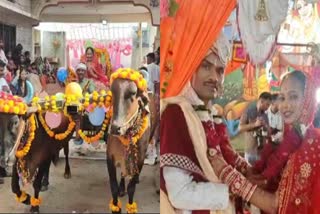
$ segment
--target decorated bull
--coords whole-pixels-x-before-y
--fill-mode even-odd
[[[0,108],[7,109],[7,113],[20,115],[25,119],[20,119],[20,127],[17,138],[18,138],[14,148],[16,160],[12,169],[12,180],[11,184],[13,193],[16,193],[16,200],[29,206],[31,203],[31,212],[38,213],[41,201],[39,194],[44,177],[48,175],[51,162],[57,163],[59,151],[63,148],[66,156],[65,178],[70,178],[71,174],[68,159],[68,143],[74,130],[75,124],[71,119],[71,117],[66,116],[62,113],[57,113],[57,120],[60,120],[55,127],[49,127],[46,122],[45,115],[51,112],[44,112],[40,109],[29,108],[22,102],[14,101],[16,102],[11,108],[8,100],[4,100],[4,104],[0,104]],[[20,180],[24,184],[33,182],[34,192],[36,193],[32,197],[20,188]],[[48,105],[48,101],[44,103],[44,108]],[[54,111],[54,108],[50,110]],[[22,123],[26,125],[21,125]]]
[[[120,192],[124,192],[125,185],[124,178],[129,176],[130,180],[127,189],[129,201],[126,207],[128,213],[137,213],[137,205],[133,200],[135,189],[143,164],[148,144],[153,134],[157,118],[151,113],[155,111],[155,106],[150,104],[146,90],[147,84],[140,73],[131,69],[120,69],[111,76],[111,91],[102,91],[91,94],[86,94],[83,98],[77,87],[67,87],[65,100],[58,107],[55,96],[48,97],[44,100],[34,100],[33,106],[37,108],[30,112],[27,117],[25,129],[23,132],[21,140],[16,152],[17,160],[13,169],[12,185],[12,189],[16,196],[17,200],[25,204],[31,204],[31,212],[39,212],[39,207],[41,200],[39,196],[39,192],[41,188],[41,181],[48,171],[51,162],[56,163],[59,151],[64,145],[68,145],[68,142],[76,125],[75,120],[76,117],[85,118],[86,114],[90,114],[99,108],[104,110],[104,118],[100,124],[94,124],[97,131],[91,132],[87,132],[83,129],[86,123],[82,123],[78,132],[85,142],[90,143],[103,139],[107,130],[109,130],[107,141],[107,165],[109,173],[112,195],[112,199],[109,207],[113,213],[121,213],[121,204],[118,198]],[[60,116],[61,120],[57,127],[48,127],[49,125],[44,118],[47,112],[53,112]],[[24,183],[33,181],[33,186],[36,194],[32,197],[28,194],[20,189],[19,182],[20,178]],[[116,175],[116,166],[120,166],[122,176],[119,187]],[[67,160],[65,176],[69,178],[70,170]],[[69,151],[65,150],[66,158]],[[69,84],[75,86],[76,83]]]
[[[112,114],[110,124],[110,133],[108,137],[107,150],[107,165],[109,173],[110,183],[112,194],[112,199],[109,207],[113,213],[121,213],[121,204],[118,198],[119,192],[119,188],[116,175],[116,166],[120,166],[122,176],[128,176],[130,180],[127,187],[128,201],[126,208],[127,213],[137,213],[138,211],[136,202],[133,199],[138,178],[143,166],[148,144],[152,137],[155,129],[156,119],[155,114],[152,116],[149,112],[155,112],[155,106],[150,106],[147,91],[147,82],[139,72],[131,69],[118,69],[111,77],[112,107],[111,108]],[[120,184],[124,185],[123,178]]]
[[[157,120],[154,102],[150,103],[146,89],[147,85],[146,81],[140,73],[132,69],[119,69],[111,75],[111,80],[110,91],[93,92],[93,95],[85,94],[83,105],[74,103],[68,106],[68,112],[76,117],[79,112],[83,116],[85,115],[84,110],[90,114],[98,109],[105,108],[105,117],[95,126],[99,129],[93,134],[86,133],[81,129],[88,123],[82,123],[79,132],[80,136],[85,142],[90,143],[95,142],[104,137],[104,132],[108,131],[106,156],[107,154],[107,165],[112,195],[112,199],[110,202],[109,207],[112,213],[121,213],[121,203],[118,197],[124,195],[125,190],[125,176],[130,178],[127,190],[129,200],[126,207],[128,213],[137,213],[137,205],[133,200],[136,185],[143,166],[148,144],[155,130],[155,125]],[[117,166],[121,167],[121,180],[119,185],[117,178]]]

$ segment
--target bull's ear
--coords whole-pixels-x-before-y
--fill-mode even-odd
[[[138,96],[140,97],[143,103],[142,102],[143,106],[147,106],[149,103],[149,99],[147,91],[141,91],[139,90]]]

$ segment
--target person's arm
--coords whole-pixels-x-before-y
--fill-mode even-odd
[[[229,196],[228,189],[227,185],[219,183],[203,182],[197,182],[193,181],[193,177],[185,170],[174,167],[163,167],[163,174],[164,178],[169,199],[171,203],[176,209],[191,210],[222,210],[227,208],[229,200]]]
[[[12,84],[16,89],[17,87],[19,76],[19,72],[17,69],[17,74],[11,82],[11,86]]]
[[[233,148],[230,143],[230,141],[227,134],[227,130],[225,125],[223,124],[217,124],[215,127],[216,130],[219,131],[220,134],[224,136],[223,140],[221,141],[219,146],[220,146],[221,151],[224,158],[227,162],[229,164],[238,169],[241,173],[245,175],[246,174],[248,169],[251,167],[249,163],[247,163],[245,159],[238,154]]]
[[[88,89],[89,93],[93,93],[93,92],[95,89],[95,85],[93,81],[91,80],[89,80],[89,88]]]
[[[98,78],[98,77],[95,70],[94,66],[90,65],[90,67],[89,65],[87,70],[90,75],[91,76],[96,79]]]
[[[221,155],[217,154],[217,151],[213,152],[211,148],[209,154],[209,158],[212,167],[217,175],[219,175],[219,178],[230,187],[231,192],[241,197],[245,200],[251,203],[266,212],[270,214],[277,213],[278,205],[278,199],[276,194],[272,194],[265,191],[261,189],[254,185],[240,173],[227,164]]]
[[[262,125],[262,121],[258,119],[257,118],[256,122],[249,123],[248,116],[247,112],[243,114],[240,119],[239,128],[239,133],[244,133],[242,132],[250,131]]]

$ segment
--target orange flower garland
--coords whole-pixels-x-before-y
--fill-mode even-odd
[[[82,129],[79,129],[78,133],[83,140],[90,144],[90,143],[95,142],[102,138],[107,127],[110,121],[112,114],[112,110],[109,110],[108,113],[105,114],[105,119],[102,126],[101,130],[95,135],[91,137],[89,137],[84,134]]]
[[[30,203],[31,201],[31,206],[36,207],[34,206],[39,206],[40,205],[42,201],[41,198],[37,198],[39,199],[32,197],[31,198]]]
[[[112,198],[109,204],[109,207],[112,212],[119,212],[121,209],[121,202],[119,199],[117,205],[115,205],[113,204],[113,200]]]
[[[30,148],[35,136],[36,125],[35,118],[35,114],[33,113],[29,118],[28,120],[30,124],[29,125],[29,135],[27,141],[27,142],[23,148],[23,149],[17,151],[16,153],[16,157],[21,159],[21,158],[25,157],[28,153],[30,149]]]
[[[133,214],[138,213],[137,204],[138,203],[134,202],[131,204],[127,203],[126,207],[127,211],[128,214]]]
[[[16,201],[20,202],[21,203],[25,201],[27,199],[28,195],[25,191],[22,191],[20,196],[19,198],[16,194]]]
[[[0,92],[0,112],[3,113],[7,113],[19,115],[23,115],[26,113],[27,109],[27,105],[24,103],[22,98],[8,94],[4,92]]]
[[[65,139],[66,137],[70,135],[74,128],[75,128],[76,124],[72,119],[72,117],[68,115],[67,116],[69,120],[69,124],[67,130],[63,133],[55,134],[47,125],[41,113],[39,115],[39,120],[41,124],[45,130],[48,135],[52,138],[56,138],[55,139],[60,141]]]
[[[119,138],[121,142],[124,146],[128,146],[131,141],[134,145],[135,145],[142,136],[146,130],[148,126],[148,117],[146,116],[144,116],[142,120],[142,124],[137,134],[132,137],[131,140],[127,137],[119,136]]]
[[[145,91],[147,88],[147,82],[139,72],[130,68],[121,68],[119,69],[111,75],[111,80],[110,85],[112,85],[112,82],[116,79],[118,78],[132,80],[137,86],[141,91]]]

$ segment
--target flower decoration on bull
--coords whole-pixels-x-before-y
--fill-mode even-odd
[[[22,98],[15,96],[12,95],[4,92],[0,92],[0,112],[3,113],[20,115],[24,115],[26,113],[27,109],[27,105],[24,103]]]
[[[141,91],[146,91],[147,89],[147,82],[139,72],[134,70],[130,68],[121,68],[119,69],[111,75],[111,86],[114,80],[119,78],[122,79],[127,79],[133,81]]]

